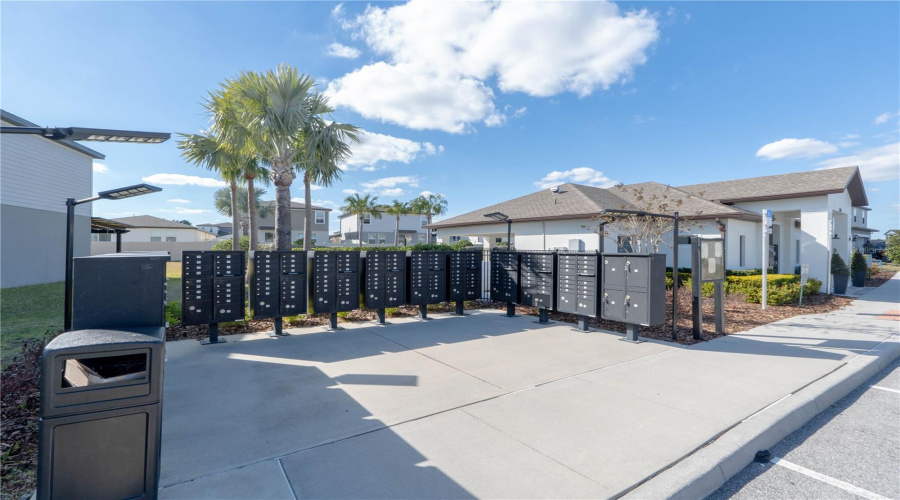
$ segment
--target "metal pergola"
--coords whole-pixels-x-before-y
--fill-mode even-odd
[[[112,220],[98,217],[91,217],[91,234],[116,234],[116,253],[121,253],[121,235],[130,231],[134,226],[132,225]]]

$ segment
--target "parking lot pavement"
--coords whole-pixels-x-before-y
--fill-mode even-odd
[[[845,498],[891,499],[900,498],[900,358],[768,451],[773,455],[768,462],[751,464],[706,499],[708,500],[802,498],[818,499]]]

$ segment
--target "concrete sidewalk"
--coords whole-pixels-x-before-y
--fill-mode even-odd
[[[897,356],[898,321],[879,316],[900,308],[900,276],[836,313],[795,318],[688,347],[656,342],[630,344],[607,332],[580,333],[567,324],[537,325],[531,317],[506,318],[496,311],[477,311],[466,317],[438,316],[429,321],[395,320],[388,327],[354,324],[333,334],[316,329],[292,330],[290,337],[273,340],[257,335],[230,338],[227,344],[207,346],[188,341],[169,343],[164,405],[161,498],[326,498],[611,497],[626,493],[763,410],[830,373],[838,374],[850,363]]]

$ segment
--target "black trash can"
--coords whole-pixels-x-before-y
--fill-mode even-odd
[[[156,499],[158,487],[162,409],[161,405],[165,346],[162,338],[129,332],[105,330],[81,330],[61,334],[45,347],[42,360],[41,396],[37,490],[37,499]]]

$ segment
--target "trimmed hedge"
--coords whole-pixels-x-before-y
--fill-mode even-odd
[[[783,305],[798,302],[800,293],[800,275],[785,275],[773,274],[768,276],[767,291],[767,303],[774,305]],[[752,276],[727,276],[724,285],[724,290],[727,295],[734,294],[744,294],[748,303],[761,303],[762,287],[762,276],[750,275]],[[809,278],[807,284],[804,288],[804,295],[812,295],[821,292],[822,282],[813,278]],[[712,297],[714,293],[714,283],[708,282],[701,285],[701,294],[705,297]],[[692,285],[691,278],[683,279],[684,287],[690,289]],[[672,282],[668,279],[667,284]]]

